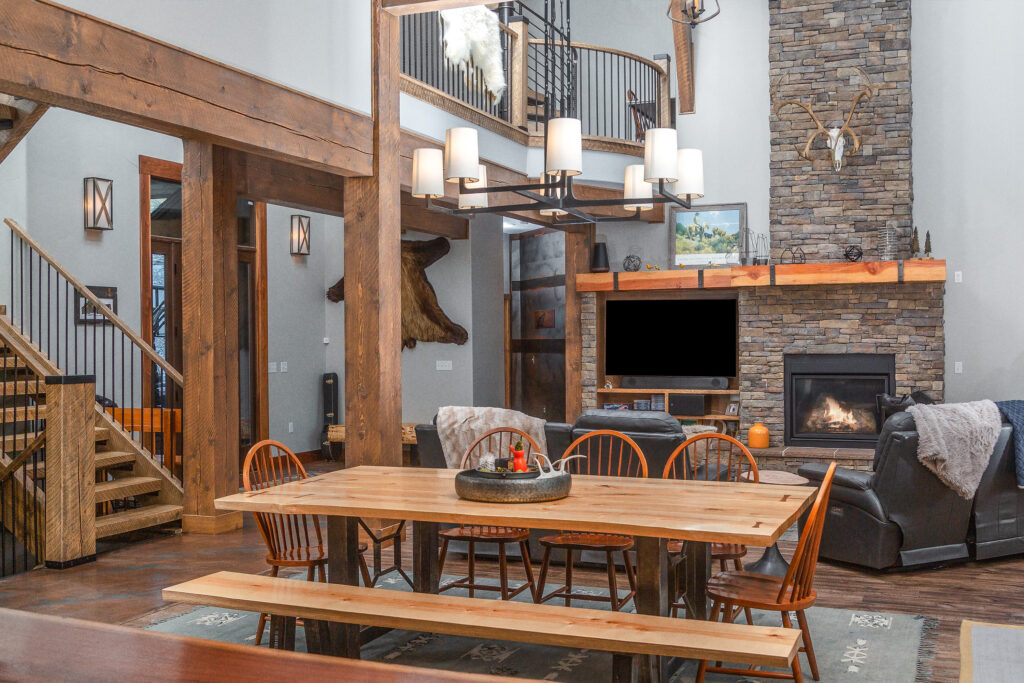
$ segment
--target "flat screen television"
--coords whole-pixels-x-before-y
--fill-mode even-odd
[[[692,377],[713,376],[735,377],[737,373],[737,303],[735,299],[669,299],[665,300],[610,300],[606,302],[605,321],[605,374],[622,376]]]

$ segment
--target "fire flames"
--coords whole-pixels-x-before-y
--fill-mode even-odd
[[[824,421],[828,424],[830,428],[846,430],[857,427],[857,420],[852,410],[846,409],[832,396],[827,396],[825,399],[825,408],[822,417]]]
[[[834,397],[826,394],[821,396],[812,409],[807,411],[803,419],[803,431],[809,432],[848,433],[872,433],[876,431],[876,419],[872,410],[868,407],[851,406],[844,402],[838,400]]]

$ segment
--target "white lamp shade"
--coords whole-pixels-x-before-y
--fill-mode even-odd
[[[444,159],[442,150],[433,148],[420,148],[414,150],[412,180],[412,196],[420,198],[439,198],[444,196]]]
[[[479,168],[478,137],[476,129],[467,127],[450,128],[446,134],[446,141],[444,153],[445,171],[445,178],[450,182],[457,182],[461,179],[465,179],[469,182],[476,182],[480,179],[476,175]]]
[[[581,120],[573,118],[554,118],[547,121],[546,171],[549,174],[565,173],[567,175],[578,175],[582,173],[582,143]]]
[[[488,195],[484,193],[464,194],[460,193],[458,203],[460,209],[467,209],[486,208],[488,205]],[[466,182],[466,188],[483,188],[487,187],[487,177],[486,166],[479,164],[476,173],[478,180],[473,182]]]
[[[678,171],[677,148],[677,131],[672,128],[653,128],[646,131],[645,136],[645,172],[644,179],[650,183],[656,183],[662,180],[669,183],[676,181]]]
[[[702,155],[702,151],[698,149],[684,148],[678,150],[678,179],[675,185],[674,194],[681,196],[687,196],[691,198],[702,198],[704,194],[704,173]]]
[[[624,199],[646,199],[652,197],[652,185],[644,180],[644,165],[640,164],[636,164],[627,166],[625,171],[624,194]],[[653,208],[653,203],[648,203],[637,202],[623,205],[627,209],[634,209],[647,210]]]

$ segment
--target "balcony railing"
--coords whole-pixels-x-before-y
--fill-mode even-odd
[[[445,61],[442,24],[437,12],[402,17],[401,59],[404,91],[456,115],[522,143],[537,146],[543,144],[544,122],[555,115],[581,118],[586,148],[638,154],[647,128],[674,125],[670,98],[669,57],[663,54],[652,60],[615,49],[566,41],[565,34],[521,2],[503,3],[498,15],[501,19],[502,64],[507,86],[501,97],[492,97],[483,85],[483,73],[474,66],[468,72]]]

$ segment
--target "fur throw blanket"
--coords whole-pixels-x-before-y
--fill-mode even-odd
[[[444,456],[449,468],[460,468],[463,457],[476,440],[486,432],[501,427],[512,427],[527,433],[536,441],[541,453],[547,454],[547,449],[544,420],[526,415],[517,411],[499,408],[446,406],[439,408],[436,419],[436,425]],[[509,454],[500,454],[499,457],[509,457]]]
[[[998,408],[990,399],[975,402],[948,404],[911,406],[907,410],[915,419],[919,436],[918,459],[947,486],[965,499],[973,498],[990,460],[991,454],[1000,432],[1002,423]]]
[[[506,87],[498,15],[484,6],[439,11],[443,29],[445,54],[447,62],[458,65],[466,75],[472,67],[480,68],[488,93],[495,98],[500,98]]]

